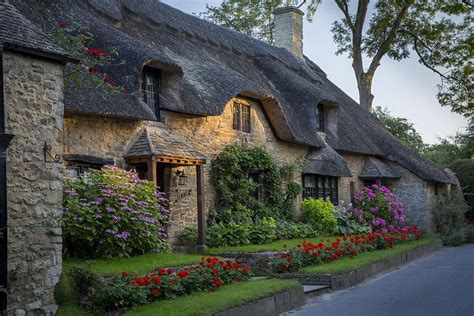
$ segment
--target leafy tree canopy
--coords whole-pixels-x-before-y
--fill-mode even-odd
[[[421,153],[425,149],[425,145],[421,136],[416,130],[413,123],[409,122],[406,118],[395,117],[391,115],[387,108],[376,107],[374,114],[384,125],[390,133],[394,136],[404,144],[416,150]]]
[[[458,159],[474,159],[474,119],[471,119],[466,132],[459,132],[454,136],[442,139],[441,138],[437,144],[427,146],[424,151],[424,156],[443,167],[447,167],[454,161]]]
[[[352,59],[354,71],[358,85],[361,106],[371,110],[373,98],[372,91],[372,81],[383,57],[387,56],[397,61],[408,58],[414,52],[421,63],[440,77],[437,96],[441,105],[451,107],[452,111],[469,117],[474,114],[473,78],[474,74],[473,57],[474,53],[473,18],[472,12],[474,5],[471,0],[376,0],[373,5],[369,5],[369,0],[333,0],[341,14],[341,19],[334,22],[332,29],[334,40],[338,47],[337,54],[345,53]],[[311,20],[321,0],[264,0],[260,1],[244,0],[223,0],[220,6],[207,6],[207,11],[200,14],[203,18],[247,34],[270,43],[274,43],[273,28],[273,12],[275,8],[287,5],[306,6],[306,18]],[[369,61],[368,65],[364,65],[365,60]]]

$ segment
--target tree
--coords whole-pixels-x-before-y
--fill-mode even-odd
[[[423,141],[422,137],[416,130],[413,123],[409,122],[406,118],[396,117],[392,116],[387,108],[376,107],[374,114],[383,124],[390,133],[404,144],[422,153],[426,146]]]
[[[424,156],[443,167],[449,167],[452,162],[458,159],[474,159],[474,119],[471,119],[466,132],[459,132],[454,136],[439,139],[439,143],[425,147]]]
[[[466,216],[469,220],[474,221],[474,159],[459,159],[452,162],[448,167],[455,172],[460,182],[463,191],[464,197],[470,209],[466,214]]]
[[[408,58],[413,51],[418,57],[421,64],[437,74],[440,78],[437,97],[441,105],[451,107],[452,111],[469,117],[474,114],[474,86],[473,82],[474,72],[473,60],[474,50],[473,19],[472,12],[474,5],[471,0],[376,0],[373,6],[369,6],[369,0],[358,0],[356,7],[351,5],[350,0],[334,0],[342,15],[341,20],[334,22],[332,30],[334,40],[338,47],[337,54],[347,53],[351,60],[358,87],[360,105],[371,111],[373,101],[372,84],[376,71],[380,65],[382,58],[386,56],[397,61]],[[211,21],[273,43],[273,27],[272,13],[275,8],[290,4],[306,4],[307,18],[311,20],[321,0],[300,1],[290,0],[224,0],[219,7],[208,7],[206,12],[201,13],[201,17]],[[369,60],[368,67],[364,66],[364,60]]]

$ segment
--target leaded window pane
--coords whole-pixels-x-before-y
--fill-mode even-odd
[[[238,130],[242,129],[241,128],[241,106],[239,103],[235,103],[234,101],[233,108],[233,129]]]
[[[242,131],[248,133],[250,133],[251,132],[250,127],[250,106],[246,105],[241,105],[241,111]]]

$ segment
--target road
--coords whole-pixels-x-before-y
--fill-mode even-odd
[[[328,315],[332,316],[347,315],[354,316],[361,315],[365,316],[378,315],[401,315],[405,316],[414,315],[461,315],[474,316],[474,243],[460,247],[443,249],[430,256],[388,273],[365,282],[350,289],[327,294],[309,300],[306,306],[298,310],[292,311],[289,315]]]

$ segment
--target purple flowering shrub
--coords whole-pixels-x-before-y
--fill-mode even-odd
[[[156,191],[152,182],[140,179],[135,173],[111,166],[106,166],[100,170],[92,170],[78,178],[64,177],[64,195],[63,236],[66,251],[72,256],[83,257],[106,257],[139,255],[152,251],[158,251],[168,249],[165,227],[169,218],[169,211],[166,206],[168,202],[164,197],[163,193]]]
[[[396,195],[391,192],[387,187],[374,184],[370,187],[365,187],[363,191],[355,194],[354,199],[352,212],[358,223],[371,227],[373,231],[391,232],[399,229],[405,220],[404,215],[404,207],[402,203],[396,201]]]

